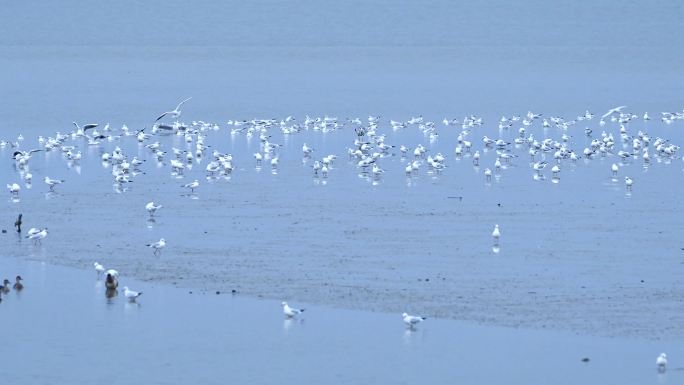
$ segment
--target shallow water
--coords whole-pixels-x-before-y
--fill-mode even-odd
[[[520,155],[487,185],[482,170],[493,166],[495,151],[485,153],[477,169],[468,156],[454,158],[457,128],[438,125],[439,139],[432,144],[414,126],[395,132],[387,126],[388,119],[403,120],[419,114],[436,121],[478,113],[486,123],[470,135],[476,150],[483,135],[513,140],[517,129],[498,131],[499,116],[532,111],[572,118],[588,108],[599,115],[613,106],[626,103],[634,113],[650,112],[654,120],[629,124],[630,135],[640,130],[683,144],[681,121],[668,126],[658,122],[659,112],[681,110],[684,91],[680,3],[610,2],[578,10],[567,2],[454,6],[449,2],[407,2],[400,6],[346,4],[312,9],[304,2],[285,9],[275,1],[256,4],[261,13],[229,3],[198,6],[173,1],[163,8],[122,1],[105,10],[86,2],[71,1],[56,18],[54,6],[38,3],[8,5],[8,13],[43,20],[26,31],[23,17],[10,18],[2,25],[0,91],[0,140],[24,134],[23,150],[37,146],[36,137],[72,130],[71,121],[149,127],[158,114],[189,95],[182,119],[218,122],[222,129],[207,134],[211,149],[233,153],[237,167],[230,179],[204,180],[207,157],[182,179],[170,176],[167,163],[157,164],[146,149],[130,138],[88,147],[82,139],[70,141],[85,153],[79,165],[68,163],[59,152],[36,153],[30,163],[33,187],[24,186],[18,201],[3,199],[3,254],[46,262],[89,268],[94,260],[151,283],[161,281],[192,288],[237,289],[246,295],[285,298],[349,308],[398,312],[407,307],[424,314],[499,325],[563,329],[585,334],[612,335],[668,340],[684,338],[681,286],[682,262],[680,186],[683,178],[681,152],[676,159],[656,159],[646,168],[639,159],[623,164],[617,181],[608,171],[616,156],[563,164],[560,180],[534,180],[525,147],[515,150]],[[381,114],[388,144],[426,145],[432,155],[441,150],[447,157],[447,169],[439,175],[425,172],[407,179],[399,152],[379,160],[386,173],[376,181],[361,174],[345,155],[355,136],[350,127],[331,134],[311,131],[285,137],[273,129],[273,141],[283,145],[277,175],[266,166],[257,171],[251,154],[258,150],[258,138],[228,135],[227,119],[321,116],[327,113],[341,118]],[[125,193],[119,195],[111,185],[110,169],[98,157],[117,146],[148,161]],[[299,149],[305,141],[316,148],[315,157],[335,153],[339,157],[328,178],[314,178]],[[26,228],[48,226],[51,235],[38,247],[12,234],[10,224],[22,211]],[[20,181],[8,147],[0,151],[0,181]],[[589,141],[579,124],[568,130],[573,148],[580,151]],[[561,137],[557,129],[542,130],[538,122],[527,131],[539,139]],[[500,252],[494,254],[489,234],[497,222],[503,233]],[[166,237],[169,246],[156,258],[144,244]],[[41,180],[44,175],[68,180],[51,195]],[[153,223],[143,205],[152,199],[165,205]],[[189,196],[178,186],[198,177],[202,183],[197,195]],[[166,150],[187,145],[176,136],[157,138]],[[618,136],[616,123],[600,129],[596,118],[588,123],[596,138],[603,129]],[[635,178],[634,192],[626,193],[622,179],[626,174]],[[193,29],[176,22],[180,15],[193,19]],[[278,23],[284,13],[292,15],[292,23]],[[338,23],[326,22],[333,13]]]
[[[278,301],[249,299],[236,295],[184,290],[153,282],[140,282],[122,275],[119,283],[144,292],[136,304],[127,302],[121,293],[109,301],[94,273],[2,256],[0,269],[5,275],[20,273],[26,282],[22,293],[10,292],[0,304],[0,324],[4,331],[1,351],[11,365],[0,365],[0,375],[7,384],[71,383],[92,384],[106,382],[112,384],[146,383],[151,384],[199,382],[209,384],[231,382],[271,384],[328,383],[350,384],[493,383],[526,384],[536,382],[563,384],[681,383],[684,375],[675,358],[684,355],[681,343],[673,341],[656,342],[637,338],[595,338],[551,331],[538,331],[479,326],[469,322],[429,319],[413,331],[405,329],[398,314],[343,310],[303,303],[292,304],[307,307],[301,319],[285,320]],[[654,362],[660,351],[666,351],[671,358],[669,370],[663,374],[657,373]]]
[[[683,313],[679,312],[682,245],[676,234],[682,222],[676,199],[684,176],[681,159],[657,159],[645,168],[641,159],[620,163],[615,156],[563,163],[561,175],[556,181],[546,170],[544,180],[535,180],[524,148],[515,150],[522,155],[496,174],[491,184],[485,181],[482,168],[493,165],[496,154],[491,150],[483,154],[480,167],[474,167],[469,154],[459,159],[452,156],[455,140],[449,128],[440,129],[440,138],[432,144],[413,127],[397,133],[387,129],[387,143],[426,144],[434,155],[438,150],[448,154],[447,168],[440,174],[423,169],[411,178],[404,175],[405,160],[396,151],[378,162],[388,171],[379,179],[364,175],[345,155],[345,146],[353,144],[354,132],[348,128],[333,133],[307,132],[286,136],[274,131],[272,141],[283,144],[276,173],[267,165],[257,168],[250,154],[258,149],[258,139],[229,134],[226,128],[206,133],[212,149],[233,153],[237,169],[229,177],[205,178],[206,158],[196,162],[184,177],[171,175],[167,161],[158,163],[149,151],[130,137],[89,147],[82,138],[72,142],[84,152],[84,159],[73,165],[58,152],[36,153],[29,162],[36,180],[31,189],[25,188],[18,199],[6,199],[8,221],[21,211],[26,227],[49,227],[50,235],[40,246],[9,233],[3,235],[7,254],[48,262],[89,268],[95,260],[145,280],[160,280],[183,286],[239,291],[252,295],[295,298],[309,302],[375,310],[397,311],[407,305],[432,315],[514,326],[553,327],[603,335],[637,335],[652,338],[680,338]],[[101,151],[111,151],[116,146],[147,161],[122,194],[111,183],[110,166],[98,160]],[[327,178],[313,176],[310,159],[302,159],[300,148],[305,141],[316,148],[317,156],[332,153],[339,156]],[[653,137],[682,138],[677,126],[655,123],[645,127]],[[493,252],[490,234],[494,223],[500,224],[503,234],[499,252]],[[164,237],[169,244],[159,258],[143,245]],[[165,149],[187,146],[180,136],[156,137]],[[51,194],[39,178],[44,175],[68,180]],[[150,199],[165,205],[152,221],[143,207]],[[2,156],[6,178],[17,179],[7,148]],[[196,178],[202,181],[196,194],[190,194],[179,186]],[[575,131],[572,146],[582,149],[587,138]],[[623,175],[632,175],[636,184],[632,192],[625,190]],[[614,161],[621,164],[620,178],[612,179],[609,168]],[[558,137],[560,132],[537,132],[541,136]],[[487,128],[473,132],[474,141]],[[501,137],[512,139],[513,134],[503,131]],[[605,129],[617,134],[615,125]]]

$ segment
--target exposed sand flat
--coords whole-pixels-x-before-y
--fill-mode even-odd
[[[113,192],[107,165],[100,162],[98,150],[91,148],[79,165],[81,174],[64,168],[60,153],[39,153],[31,160],[34,174],[64,175],[67,180],[56,193],[48,194],[45,185],[22,191],[19,203],[6,202],[10,219],[21,210],[26,226],[47,226],[51,234],[39,247],[10,233],[2,235],[8,255],[86,268],[95,260],[143,280],[164,282],[190,288],[227,291],[235,289],[246,295],[277,299],[285,295],[311,303],[366,310],[399,311],[408,303],[429,315],[498,325],[567,330],[583,334],[607,336],[637,336],[650,339],[684,338],[684,314],[681,310],[682,245],[678,233],[681,223],[678,195],[683,179],[681,159],[661,159],[646,166],[639,159],[621,163],[620,175],[632,174],[638,182],[631,192],[609,171],[615,156],[565,163],[560,180],[534,180],[523,146],[512,149],[522,155],[503,168],[491,183],[485,183],[481,167],[472,166],[471,156],[453,157],[454,140],[446,130],[438,141],[427,145],[431,154],[448,153],[447,168],[440,173],[424,170],[408,179],[403,173],[404,158],[389,155],[378,160],[387,171],[379,181],[363,175],[343,151],[356,135],[348,129],[330,133],[306,132],[285,136],[274,130],[272,141],[284,144],[277,175],[268,166],[257,169],[251,155],[259,145],[224,128],[206,133],[206,141],[219,151],[232,153],[237,167],[229,178],[205,178],[203,169],[205,158],[183,178],[173,175],[131,137],[102,145],[104,152],[121,145],[123,151],[146,160],[141,173],[122,195]],[[322,153],[339,155],[328,178],[313,177],[310,159],[303,159],[299,149],[305,141]],[[650,135],[670,138],[675,143],[683,142],[681,131],[662,124],[635,122],[631,130],[649,128]],[[416,129],[395,132],[385,128],[388,144],[428,142]],[[491,233],[494,222],[501,226],[500,252],[493,253]],[[184,145],[182,136],[156,137],[164,148]],[[164,237],[168,243],[159,257],[144,245]],[[201,184],[196,194],[189,197],[181,185],[199,177]],[[151,221],[144,207],[152,199],[164,205]],[[482,153],[481,164],[493,164],[497,154],[492,149]],[[577,133],[575,148],[590,140]],[[618,132],[617,124],[604,127],[607,132]],[[502,132],[504,139],[517,136],[512,132]]]

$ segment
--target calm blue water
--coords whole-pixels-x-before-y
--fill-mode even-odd
[[[53,130],[65,127],[72,121],[125,122],[133,126],[148,124],[156,113],[186,96],[194,96],[193,117],[211,121],[241,118],[331,113],[342,116],[377,114],[400,117],[414,114],[460,116],[473,113],[498,115],[538,109],[548,114],[571,115],[590,107],[600,111],[623,103],[643,111],[681,110],[683,37],[679,34],[684,13],[681,2],[610,1],[577,5],[574,1],[494,2],[409,1],[405,2],[311,2],[307,1],[205,2],[151,2],[121,1],[104,5],[84,1],[50,2],[7,3],[5,14],[10,15],[0,28],[0,59],[3,102],[0,113],[3,131],[48,127]]]
[[[157,116],[188,96],[194,98],[184,106],[182,120],[215,122],[221,129],[204,132],[209,149],[233,153],[236,168],[230,178],[207,179],[204,170],[210,157],[206,155],[181,177],[169,174],[169,155],[160,163],[131,136],[89,147],[82,137],[65,142],[83,151],[83,159],[74,165],[58,151],[36,153],[30,161],[33,185],[23,183],[19,199],[2,199],[2,255],[90,269],[95,260],[149,283],[163,282],[194,289],[238,290],[245,295],[394,313],[406,310],[487,325],[563,330],[583,335],[670,341],[683,340],[681,209],[679,193],[684,177],[681,151],[674,158],[654,157],[648,166],[639,159],[622,162],[614,155],[563,163],[560,180],[552,180],[548,167],[544,179],[535,181],[526,146],[511,147],[520,156],[485,184],[484,167],[493,168],[496,152],[483,150],[481,136],[514,140],[519,124],[508,130],[497,129],[499,118],[532,111],[572,119],[588,109],[599,115],[621,104],[640,117],[647,110],[654,120],[637,120],[627,126],[630,136],[640,131],[684,145],[681,120],[668,126],[659,121],[661,111],[681,111],[684,104],[682,5],[678,2],[605,2],[578,5],[574,2],[346,2],[118,2],[104,4],[70,1],[5,4],[0,34],[0,140],[14,141],[22,133],[21,149],[38,147],[37,137],[73,130],[72,121],[148,130]],[[230,135],[227,120],[321,116],[340,118],[382,115],[379,131],[392,146],[425,144],[430,154],[445,153],[447,169],[439,175],[423,169],[409,179],[403,174],[406,162],[395,149],[378,162],[387,171],[378,181],[361,174],[345,153],[355,137],[351,126],[329,134],[311,130],[288,136],[272,128],[270,140],[281,145],[278,172],[256,167],[251,154],[259,150],[258,136]],[[570,135],[569,146],[579,152],[592,140],[583,133],[588,126],[596,139],[604,131],[617,137],[615,151],[630,149],[619,140],[619,124],[598,125],[598,117],[567,129],[543,128],[538,120],[527,131],[540,140]],[[100,154],[118,147],[147,161],[125,193],[112,188],[111,166],[100,162]],[[478,168],[470,156],[454,156],[459,127],[441,125],[442,118],[460,119],[473,113],[482,117],[485,125],[474,129],[468,138],[483,155]],[[328,178],[315,178],[300,149],[305,142],[315,147],[314,159],[333,153],[338,156]],[[439,138],[432,142],[415,127],[392,131],[388,120],[406,120],[419,114],[437,123]],[[51,235],[39,246],[13,234],[10,226],[19,212],[24,214],[25,228],[48,226]],[[0,151],[0,183],[21,182],[8,145]],[[195,149],[180,136],[152,137],[164,148]],[[159,258],[143,245],[164,236],[169,244]],[[152,199],[166,206],[152,223],[143,205]],[[51,195],[41,179],[46,175],[68,180]],[[495,222],[502,227],[501,249],[493,253],[490,234]],[[179,185],[200,179],[198,194],[189,197]],[[635,179],[634,191],[625,191],[624,175]],[[617,179],[609,175],[612,162],[621,165]]]
[[[146,383],[157,384],[198,382],[218,385],[230,381],[266,384],[333,383],[344,384],[494,383],[527,384],[533,382],[561,384],[624,384],[629,383],[678,384],[683,376],[678,359],[682,354],[681,344],[671,341],[654,342],[649,340],[595,338],[551,331],[533,331],[481,326],[450,320],[429,319],[413,331],[405,330],[399,314],[362,312],[296,303],[307,308],[303,317],[293,320],[284,319],[279,301],[246,299],[239,296],[175,289],[164,285],[140,282],[121,275],[121,282],[144,292],[136,304],[128,303],[121,294],[110,300],[105,298],[102,282],[88,272],[2,257],[0,267],[5,272],[22,271],[26,288],[19,294],[9,293],[0,305],[0,324],[6,332],[0,350],[6,355],[0,373],[5,382],[17,384],[67,383],[98,384],[104,382],[112,384]],[[662,375],[655,370],[655,357],[662,351],[667,351],[671,361],[670,370]]]

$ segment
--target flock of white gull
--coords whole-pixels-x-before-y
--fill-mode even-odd
[[[532,113],[501,118],[498,124],[499,131],[517,130],[518,135],[512,142],[499,138],[482,137],[475,140],[477,128],[484,125],[482,117],[471,115],[461,119],[445,119],[441,122],[456,139],[454,154],[457,160],[468,156],[478,169],[484,152],[495,151],[496,159],[491,166],[484,169],[485,184],[517,157],[527,156],[535,178],[543,179],[543,171],[549,166],[553,179],[559,179],[564,163],[599,157],[613,157],[619,160],[612,164],[610,172],[615,179],[620,171],[619,163],[639,161],[649,164],[654,159],[675,160],[680,147],[666,138],[652,137],[645,131],[630,131],[630,124],[638,120],[647,121],[652,119],[648,112],[638,115],[627,111],[627,106],[618,106],[597,117],[589,111],[572,119]],[[280,120],[272,119],[232,120],[227,122],[229,135],[244,135],[259,138],[260,145],[252,160],[258,169],[266,163],[275,171],[279,166],[280,144],[271,142],[271,133],[277,129],[284,135],[292,135],[304,131],[327,132],[348,128],[353,143],[344,154],[317,155],[312,147],[304,143],[302,147],[302,158],[310,163],[314,178],[327,178],[337,158],[346,155],[362,174],[374,179],[380,179],[385,171],[380,165],[383,158],[399,151],[406,176],[411,177],[424,169],[437,174],[447,167],[447,156],[441,153],[431,154],[421,143],[411,146],[386,143],[386,135],[379,132],[385,127],[397,131],[416,127],[431,142],[438,138],[438,124],[418,116],[405,121],[384,121],[378,116],[341,120],[329,116],[314,118],[308,116],[300,123],[292,116]],[[171,110],[160,115],[150,129],[131,130],[124,124],[119,130],[106,125],[100,130],[98,124],[75,125],[71,132],[37,137],[39,148],[23,149],[25,138],[21,135],[13,141],[0,140],[0,150],[10,149],[18,174],[27,188],[31,186],[33,176],[30,171],[30,160],[39,152],[61,152],[67,162],[77,163],[84,157],[78,146],[98,146],[102,143],[123,141],[130,137],[146,148],[159,163],[167,166],[172,175],[180,177],[196,163],[210,157],[205,168],[208,178],[232,174],[236,162],[231,154],[215,150],[209,155],[209,147],[205,142],[207,132],[220,130],[219,124],[196,121],[187,124],[179,121],[184,103],[189,102],[188,97]],[[126,192],[125,186],[138,174],[145,160],[127,154],[117,145],[112,152],[101,152],[101,161],[111,170],[115,191]],[[117,293],[118,271],[106,270],[97,261],[94,265],[97,272],[105,276],[105,284],[110,293]],[[187,145],[186,149],[173,148],[167,149],[155,138],[170,135],[182,136]],[[30,228],[25,237],[38,244],[48,236],[48,228]],[[659,120],[667,126],[684,119],[684,112],[661,112]],[[530,132],[536,125],[560,133],[560,138],[537,138]],[[570,131],[579,132],[590,139],[588,146],[578,149],[572,147]],[[19,182],[12,181],[6,185],[13,201],[18,201],[22,186]],[[68,181],[44,175],[43,180],[51,192]],[[411,329],[426,318],[405,313],[401,315],[405,324]],[[285,317],[295,317],[304,311],[282,302]],[[165,238],[146,245],[159,255],[166,245]],[[151,200],[145,207],[151,217],[164,206]],[[124,287],[123,292],[126,298],[134,302],[142,293]],[[180,185],[193,194],[200,186],[199,179]],[[664,370],[667,362],[666,354],[661,354],[656,361],[659,369]],[[491,235],[497,246],[502,233],[496,224]],[[630,176],[624,176],[625,188],[630,192],[635,182]],[[14,224],[21,233],[21,214]],[[172,122],[164,123],[163,118],[173,118]],[[616,137],[611,127],[620,129]],[[8,289],[8,280],[0,292]]]
[[[622,162],[641,160],[645,164],[651,163],[653,158],[671,160],[676,159],[680,147],[666,138],[652,137],[645,131],[632,132],[628,130],[630,123],[639,120],[648,121],[652,119],[647,112],[640,116],[626,111],[625,105],[609,109],[598,120],[598,128],[590,126],[595,114],[588,111],[572,120],[530,112],[521,116],[502,117],[498,123],[499,131],[517,129],[518,135],[512,142],[483,135],[479,146],[474,146],[476,129],[484,124],[482,118],[474,115],[467,116],[461,120],[445,118],[442,122],[445,127],[453,127],[452,134],[457,142],[453,152],[457,160],[469,156],[478,170],[483,154],[491,150],[497,153],[492,166],[484,169],[485,183],[489,182],[512,162],[526,151],[535,179],[544,179],[543,170],[550,168],[553,180],[558,181],[565,162],[577,162],[580,158],[614,157],[620,160],[610,166],[613,180],[617,178]],[[181,109],[190,98],[179,103],[175,108],[160,115],[149,130],[131,130],[124,124],[118,131],[107,124],[100,132],[98,124],[80,125],[74,122],[74,130],[67,133],[58,132],[53,136],[36,138],[40,147],[27,150],[21,148],[25,140],[21,134],[15,141],[0,140],[0,149],[11,147],[16,169],[27,187],[31,187],[33,176],[30,170],[30,160],[38,152],[60,151],[70,164],[78,163],[83,157],[78,145],[98,146],[104,141],[117,142],[131,136],[161,164],[167,166],[172,175],[179,177],[208,156],[209,146],[205,144],[206,132],[220,130],[219,124],[194,121],[190,124],[180,122]],[[275,119],[231,120],[227,122],[231,135],[259,136],[260,150],[253,155],[257,169],[267,162],[275,172],[279,165],[279,151],[282,146],[271,141],[272,130],[280,130],[285,136],[304,131],[326,132],[353,127],[353,146],[346,148],[346,155],[362,174],[376,180],[382,177],[385,171],[380,165],[383,158],[399,151],[408,178],[424,169],[431,173],[439,173],[447,167],[447,156],[441,153],[432,154],[421,144],[411,146],[386,143],[386,135],[380,133],[382,122],[380,116],[368,116],[367,121],[358,118],[341,121],[333,117],[307,118],[301,123],[291,116],[279,121]],[[112,152],[103,152],[100,157],[104,165],[111,168],[114,189],[118,192],[126,191],[126,187],[140,171],[145,159],[127,155],[117,144]],[[310,163],[314,177],[327,178],[339,154],[329,154],[315,157],[313,148],[304,142],[301,156]],[[234,155],[213,150],[205,168],[208,179],[232,174],[235,167]],[[436,123],[420,116],[404,121],[389,120],[389,125],[394,131],[416,126],[432,142],[438,136]],[[181,135],[187,144],[187,149],[171,148],[172,157],[155,136]],[[569,131],[578,129],[592,141],[581,150],[572,148]],[[533,133],[528,133],[535,124],[546,128],[557,128],[561,138],[536,138]],[[661,112],[659,120],[668,125],[684,119],[683,112]],[[47,228],[31,228],[26,237],[38,243],[48,235]],[[18,202],[22,187],[19,182],[9,182],[7,187],[12,199]],[[44,175],[43,180],[51,192],[67,181]],[[200,187],[199,179],[180,185],[194,194]],[[167,243],[163,239],[147,245],[158,255]],[[145,206],[151,217],[163,206],[152,201]],[[624,180],[626,190],[631,191],[635,182],[632,177],[625,175]],[[609,123],[619,128],[619,138],[606,130]],[[491,235],[496,246],[501,233],[496,225]],[[175,119],[170,124],[161,121],[168,117]],[[593,133],[601,128],[600,136]]]

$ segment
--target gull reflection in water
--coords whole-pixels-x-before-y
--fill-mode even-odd
[[[113,304],[114,302],[115,297],[119,296],[118,295],[118,291],[114,288],[109,288],[105,290],[105,295],[108,304]]]

